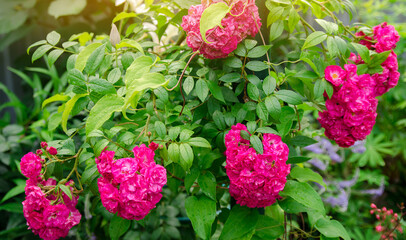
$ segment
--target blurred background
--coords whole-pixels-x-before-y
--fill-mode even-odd
[[[109,0],[0,0],[0,216],[0,239],[32,239],[33,235],[26,227],[21,204],[25,180],[18,170],[19,160],[23,153],[36,148],[40,141],[52,139],[60,133],[60,138],[65,137],[60,129],[54,129],[45,123],[51,114],[40,107],[43,100],[61,91],[66,86],[65,69],[66,59],[62,58],[51,68],[44,59],[31,64],[31,56],[27,54],[27,48],[35,42],[44,39],[48,33],[54,30],[60,33],[64,42],[72,35],[84,32],[96,35],[110,33],[112,19],[125,8],[142,8],[143,0]],[[346,14],[342,14],[343,22],[356,25],[362,23],[372,27],[384,22],[394,25],[401,37],[395,51],[398,57],[401,76],[398,85],[379,99],[377,122],[372,133],[366,140],[347,150],[338,148],[325,139],[321,139],[318,144],[306,148],[307,155],[313,159],[308,163],[324,177],[328,185],[328,190],[322,188],[318,189],[334,218],[340,220],[354,239],[379,239],[379,235],[374,232],[375,218],[369,214],[369,206],[372,202],[380,207],[385,206],[399,212],[398,204],[406,201],[406,18],[406,0],[354,0],[354,4],[357,12],[352,19]],[[275,41],[274,46],[280,47],[284,44],[295,44],[291,41],[286,41],[287,35]]]

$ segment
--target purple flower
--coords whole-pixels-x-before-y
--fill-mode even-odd
[[[354,177],[350,180],[349,180],[338,182],[338,186],[341,188],[349,187],[353,186],[357,182],[359,175],[359,169],[357,169],[355,175],[354,173]]]
[[[308,161],[310,163],[314,166],[318,168],[323,171],[326,170],[327,166],[324,162],[316,158],[314,158]]]
[[[359,192],[366,194],[374,195],[374,198],[381,196],[383,194],[385,187],[383,178],[381,182],[381,183],[379,187],[380,188],[374,189],[362,190]]]
[[[355,144],[351,147],[351,151],[354,153],[360,153],[360,154],[365,152],[366,150],[365,144],[366,142],[365,140],[363,141],[359,141],[355,142]]]
[[[345,211],[346,210],[348,206],[349,196],[345,190],[341,189],[340,190],[340,194],[336,197],[331,196],[325,199],[324,198],[324,202],[328,203],[333,207],[337,206],[341,208],[341,209]]]

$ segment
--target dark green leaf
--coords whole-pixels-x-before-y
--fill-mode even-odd
[[[219,240],[227,240],[240,239],[247,234],[253,231],[256,227],[259,217],[258,209],[254,208],[243,207],[239,205],[234,205],[226,222],[220,236]]]
[[[303,147],[304,147],[317,143],[317,141],[311,138],[304,136],[297,136],[290,140],[290,143],[296,146]]]
[[[46,44],[41,46],[36,49],[32,56],[32,62],[33,62],[38,59],[42,57],[45,53],[49,51],[52,47],[51,45]]]
[[[319,31],[316,31],[312,33],[307,37],[305,42],[302,48],[302,50],[303,50],[310,47],[317,45],[321,43],[325,40],[327,39],[327,35],[323,32]]]
[[[131,221],[129,220],[124,219],[116,215],[114,215],[110,222],[109,229],[110,236],[112,240],[118,240],[123,234],[127,232],[131,225]]]
[[[256,71],[260,71],[264,70],[268,68],[268,65],[266,63],[259,61],[251,61],[246,64],[246,68],[250,69],[248,70]]]
[[[221,77],[219,80],[225,82],[236,82],[240,80],[241,78],[241,74],[237,73],[231,73],[227,74]]]
[[[326,184],[324,182],[322,177],[317,173],[308,168],[304,168],[300,167],[296,166],[298,167],[295,167],[291,170],[290,175],[293,179],[296,179],[301,182],[306,182],[310,181],[318,183],[326,188],[327,188]]]
[[[288,196],[292,198],[306,207],[319,211],[324,214],[325,212],[324,206],[320,196],[319,195],[309,184],[305,183],[298,182],[293,180],[288,180],[283,191],[279,193],[283,197],[288,197]]]
[[[104,95],[109,94],[115,94],[116,92],[116,90],[112,83],[111,83],[104,79],[94,78],[96,79],[92,79],[89,84],[89,87],[91,90]]]
[[[203,195],[198,198],[194,196],[188,197],[185,202],[185,207],[187,215],[191,221],[194,230],[199,237],[206,240],[210,239],[211,233],[212,225],[216,217],[216,202],[209,198]]]
[[[250,142],[253,147],[257,152],[257,153],[262,154],[263,154],[263,145],[261,141],[258,136],[252,135],[250,137]]]
[[[281,90],[277,92],[276,91],[275,96],[278,98],[283,101],[293,105],[298,105],[303,103],[302,100],[301,96],[295,92],[290,90]]]
[[[209,89],[205,80],[201,79],[199,79],[196,84],[196,86],[195,91],[197,95],[202,102],[204,102],[208,94],[209,90]]]
[[[200,176],[198,178],[198,183],[203,193],[207,196],[214,200],[216,200],[216,183],[217,185],[216,179],[212,173],[211,172],[207,172],[204,174],[200,174]]]
[[[99,67],[102,62],[104,58],[105,54],[106,45],[101,45],[103,46],[100,46],[92,52],[87,60],[86,65],[84,69],[88,74],[92,74],[96,72],[97,68]]]

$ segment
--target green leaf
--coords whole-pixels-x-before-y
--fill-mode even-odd
[[[69,96],[64,95],[60,94],[57,94],[45,100],[44,101],[42,104],[42,108],[44,108],[47,104],[57,101],[65,101],[69,100]]]
[[[229,67],[236,68],[241,68],[243,64],[241,60],[241,59],[238,58],[234,56],[232,57],[228,57],[230,58],[225,59],[224,64],[225,65]]]
[[[120,236],[124,235],[130,227],[132,222],[131,220],[127,220],[120,217],[116,215],[114,215],[111,220],[110,222],[109,229],[109,233],[112,240],[117,240],[121,237]]]
[[[196,82],[196,86],[195,91],[198,97],[201,101],[202,102],[204,102],[209,92],[209,89],[205,80],[201,79],[200,79]]]
[[[244,43],[245,47],[249,50],[250,50],[255,47],[258,43],[256,40],[250,39],[245,39],[243,43]]]
[[[261,141],[258,136],[254,135],[251,135],[250,138],[250,142],[253,147],[257,152],[257,153],[262,154],[263,154],[263,145]]]
[[[22,184],[18,185],[14,187],[7,192],[2,199],[0,203],[2,203],[9,199],[10,199],[24,192],[25,186],[25,184]]]
[[[277,135],[279,135],[279,133],[275,130],[269,127],[261,127],[257,129],[256,132],[261,133],[269,133]]]
[[[261,61],[251,61],[247,63],[246,66],[249,70],[256,71],[260,71],[264,70],[268,68],[268,65],[265,63]]]
[[[228,240],[239,239],[249,233],[253,231],[256,227],[259,218],[259,214],[257,208],[251,208],[245,207],[238,205],[234,205],[226,222],[220,236],[219,240]]]
[[[41,46],[36,49],[32,56],[32,62],[33,62],[38,59],[42,57],[45,53],[49,51],[52,47],[51,45],[46,44]]]
[[[218,129],[223,130],[226,128],[226,125],[224,116],[220,111],[216,110],[213,114],[213,118],[214,122],[218,128]]]
[[[212,173],[211,172],[207,172],[204,174],[200,174],[200,176],[198,178],[198,183],[203,193],[207,196],[216,201],[216,186],[217,184],[216,179]]]
[[[75,64],[75,68],[80,71],[82,72],[84,69],[86,65],[86,63],[90,56],[96,49],[102,45],[101,43],[92,43],[84,48],[79,54],[76,60]]]
[[[259,88],[258,90],[257,86],[253,85],[252,83],[248,83],[247,87],[247,91],[249,98],[251,98],[253,100],[258,101],[259,99]]]
[[[72,193],[68,186],[66,186],[62,184],[60,184],[59,187],[72,201]]]
[[[135,17],[138,15],[134,12],[122,12],[118,14],[117,14],[112,21],[112,23],[114,23],[123,19]]]
[[[280,191],[280,196],[284,197],[288,197],[288,196],[292,198],[306,207],[319,211],[323,214],[325,214],[325,211],[323,203],[320,196],[309,184],[305,183],[298,182],[293,180],[288,180],[283,191],[281,193]]]
[[[46,44],[48,42],[45,40],[41,40],[39,41],[38,41],[30,45],[27,49],[27,54],[29,54],[30,49],[34,47]]]
[[[303,147],[304,147],[317,143],[317,141],[311,138],[304,136],[295,136],[294,138],[290,140],[290,143],[296,146]]]
[[[307,161],[311,159],[312,158],[300,156],[293,156],[295,157],[290,157],[287,161],[286,163],[289,164],[293,164],[302,163]]]
[[[297,179],[300,182],[306,182],[310,181],[318,183],[326,188],[327,188],[327,186],[323,180],[323,178],[317,173],[308,168],[304,168],[300,167],[296,166],[298,167],[295,167],[291,170],[290,175],[293,179]]]
[[[54,0],[49,6],[48,11],[49,15],[53,16],[57,18],[61,16],[75,15],[80,13],[86,6],[86,0],[70,0],[69,4],[64,0]]]
[[[104,58],[105,54],[106,45],[104,44],[97,48],[92,52],[87,60],[84,70],[89,74],[91,75],[94,74],[102,62]]]
[[[327,35],[323,32],[319,31],[316,31],[312,33],[307,37],[303,46],[302,49],[303,50],[310,47],[317,45],[321,43],[325,40],[327,39]]]
[[[301,96],[295,92],[294,92],[290,90],[281,90],[277,92],[275,92],[275,96],[281,100],[287,103],[294,105],[298,105],[303,103],[302,100]]]
[[[200,173],[199,169],[197,168],[192,168],[190,172],[186,174],[184,182],[185,188],[185,189],[189,194],[190,189],[195,182],[195,181],[198,177]]]
[[[299,203],[293,199],[289,197],[288,197],[280,201],[278,201],[279,206],[282,208],[284,212],[289,213],[297,214],[301,212],[307,212],[309,209],[303,205]]]
[[[121,76],[121,72],[119,68],[115,68],[108,74],[107,79],[108,81],[113,84],[120,80]]]
[[[249,132],[245,130],[241,130],[240,132],[240,136],[244,139],[246,140],[250,140],[250,136],[251,136]]]
[[[207,148],[211,148],[211,146],[209,142],[204,138],[200,137],[194,137],[196,138],[191,138],[187,143],[192,146],[197,147]]]
[[[122,108],[124,104],[124,100],[123,98],[116,95],[106,95],[99,100],[91,110],[88,118],[86,122],[86,135],[87,135],[94,130],[95,130],[101,127],[110,117],[113,112],[120,111]]]
[[[76,69],[70,69],[72,70],[68,71],[67,79],[69,83],[69,84],[77,86],[82,86],[86,88],[86,81],[85,77],[82,73],[82,72]]]
[[[92,181],[97,174],[98,176],[98,172],[97,165],[95,164],[91,165],[88,165],[84,171],[81,179],[82,183],[90,184],[91,183],[91,179]],[[98,152],[99,155],[102,149]],[[106,139],[107,143],[109,142]],[[105,147],[104,145],[103,149]]]
[[[351,44],[355,49],[357,52],[366,63],[369,63],[371,59],[369,54],[369,50],[366,46],[356,43],[351,43]]]
[[[180,152],[180,164],[185,171],[188,171],[192,165],[193,163],[194,156],[193,151],[190,145],[186,143],[181,143],[179,148]]]
[[[338,32],[339,28],[337,24],[332,22],[329,22],[325,20],[321,19],[315,19],[315,20],[327,33],[332,34],[336,34]]]
[[[178,136],[180,132],[180,127],[176,126],[178,127],[174,127],[170,128],[168,134],[170,138],[172,141],[176,140],[176,139]]]
[[[207,43],[209,43],[206,38],[206,35],[207,31],[213,28],[218,26],[222,28],[223,28],[221,24],[222,19],[225,17],[230,10],[230,8],[226,3],[222,2],[217,2],[219,3],[212,4],[204,10],[201,16],[200,23],[200,32],[203,40]]]
[[[52,51],[51,51],[48,56],[48,65],[51,66],[52,66],[61,55],[64,51],[59,49],[57,49]]]
[[[156,121],[154,125],[156,133],[162,138],[164,138],[166,135],[166,127],[164,123],[160,121]]]
[[[61,35],[55,31],[53,31],[49,33],[46,37],[47,42],[52,45],[56,45],[60,40],[61,39]]]
[[[116,94],[116,90],[112,83],[111,83],[104,79],[94,78],[96,79],[92,79],[89,83],[89,87],[91,90],[104,95],[109,94]]]
[[[317,99],[323,97],[323,93],[325,92],[327,86],[325,85],[327,85],[325,80],[323,79],[317,79],[314,86],[314,98]]]
[[[300,15],[299,15],[294,7],[292,7],[289,14],[288,25],[290,33],[292,33],[298,23],[300,19]]]
[[[237,73],[231,73],[227,74],[223,75],[225,76],[220,77],[220,79],[219,80],[223,82],[236,82],[240,80],[241,78],[241,74]]]
[[[270,42],[276,39],[282,35],[284,29],[284,25],[282,20],[279,20],[277,21],[271,25],[270,30],[270,36],[269,40]]]
[[[144,51],[142,47],[137,41],[130,39],[123,39],[120,43],[116,45],[116,48],[119,49],[124,47],[137,49],[137,50],[143,54],[144,54]]]
[[[267,110],[274,120],[279,120],[281,113],[281,105],[277,98],[273,96],[268,96],[270,97],[265,98],[265,105],[267,109]]]
[[[284,232],[284,228],[283,224],[270,217],[264,215],[260,215],[256,228],[255,235],[261,238],[262,239],[268,239],[268,240],[272,239],[276,239],[281,236]]]
[[[188,129],[183,129],[180,134],[179,138],[181,142],[184,142],[190,139],[190,138],[194,133],[194,132]]]
[[[341,237],[345,240],[349,240],[351,239],[344,227],[343,227],[341,223],[335,220],[330,220],[325,218],[321,218],[316,222],[315,227],[316,229],[325,236],[331,238],[337,237]]]
[[[70,114],[74,106],[79,99],[83,97],[89,95],[86,93],[84,94],[77,94],[73,97],[65,104],[65,108],[62,115],[62,119],[61,124],[62,128],[65,133],[67,132],[67,122]]]
[[[266,122],[268,121],[268,112],[266,107],[264,103],[265,102],[261,102],[257,104],[256,111],[258,117]]]
[[[198,198],[194,196],[188,197],[185,202],[185,207],[187,215],[191,221],[194,230],[199,237],[206,240],[210,239],[212,227],[212,225],[216,217],[216,202],[209,198],[203,195]]]
[[[280,20],[284,11],[284,8],[279,6],[277,7],[271,8],[268,15],[267,20],[267,27],[271,26],[270,25],[278,20]]]
[[[168,148],[168,155],[170,160],[176,163],[180,164],[180,156],[179,145],[176,143],[171,143]]]
[[[189,95],[191,91],[192,91],[194,87],[194,83],[195,83],[192,77],[187,77],[184,82],[183,85],[183,90],[185,91],[186,95]]]
[[[65,49],[67,49],[68,48],[76,45],[79,44],[78,42],[74,41],[70,41],[62,43],[62,47]]]
[[[276,87],[276,80],[275,78],[271,76],[267,76],[264,80],[263,83],[263,87],[262,85],[265,94],[268,95],[269,95],[274,92],[274,91]]]
[[[225,103],[224,97],[222,92],[221,89],[216,82],[212,81],[208,81],[208,87],[213,96],[213,97],[222,102]]]
[[[391,52],[392,51],[387,51],[385,52],[379,53],[375,55],[372,56],[372,59],[369,65],[369,68],[373,68],[377,66],[380,66],[388,57]]]
[[[267,52],[271,46],[269,45],[262,45],[254,48],[248,52],[247,57],[252,58],[258,58],[264,56]]]

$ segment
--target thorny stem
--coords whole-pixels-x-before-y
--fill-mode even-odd
[[[104,136],[104,138],[108,140],[109,142],[114,144],[119,147],[128,152],[133,152],[131,150],[127,149],[119,144],[115,142],[108,138],[109,137]]]
[[[295,104],[294,108],[298,119],[298,131],[301,131],[301,127],[300,116],[297,108]]]
[[[184,94],[182,90],[183,77],[186,70],[190,63],[193,59],[195,56],[199,54],[199,51],[196,51],[189,59],[184,69],[183,70],[181,75],[178,81],[179,84],[180,82],[179,88],[181,89],[179,89],[183,99],[183,103],[182,108],[179,114],[179,116],[181,116],[183,112],[186,102],[186,100]]]
[[[266,45],[266,43],[262,33],[260,30],[260,28],[257,22],[253,13],[252,13],[254,20],[255,23],[258,30],[258,32],[260,35],[263,45]],[[276,72],[276,69],[273,67],[271,62],[270,59],[268,51],[266,51],[266,55],[268,63],[271,63],[267,65],[271,65],[270,66],[272,67],[275,72]],[[268,66],[268,72],[269,76],[271,74],[270,69],[270,67]]]
[[[304,18],[300,16],[300,19],[302,23],[305,27],[306,30],[306,26],[307,27],[314,32],[316,31]],[[326,59],[328,58],[326,53],[327,51],[323,43],[321,43],[321,46],[323,50],[323,53]],[[307,34],[307,31],[306,32]]]
[[[75,163],[74,164],[73,168],[69,174],[64,180],[66,180],[63,183],[67,181],[67,178],[68,180],[76,169],[77,172],[77,168],[79,160],[80,153],[81,153],[83,149],[81,148],[76,155]]]

